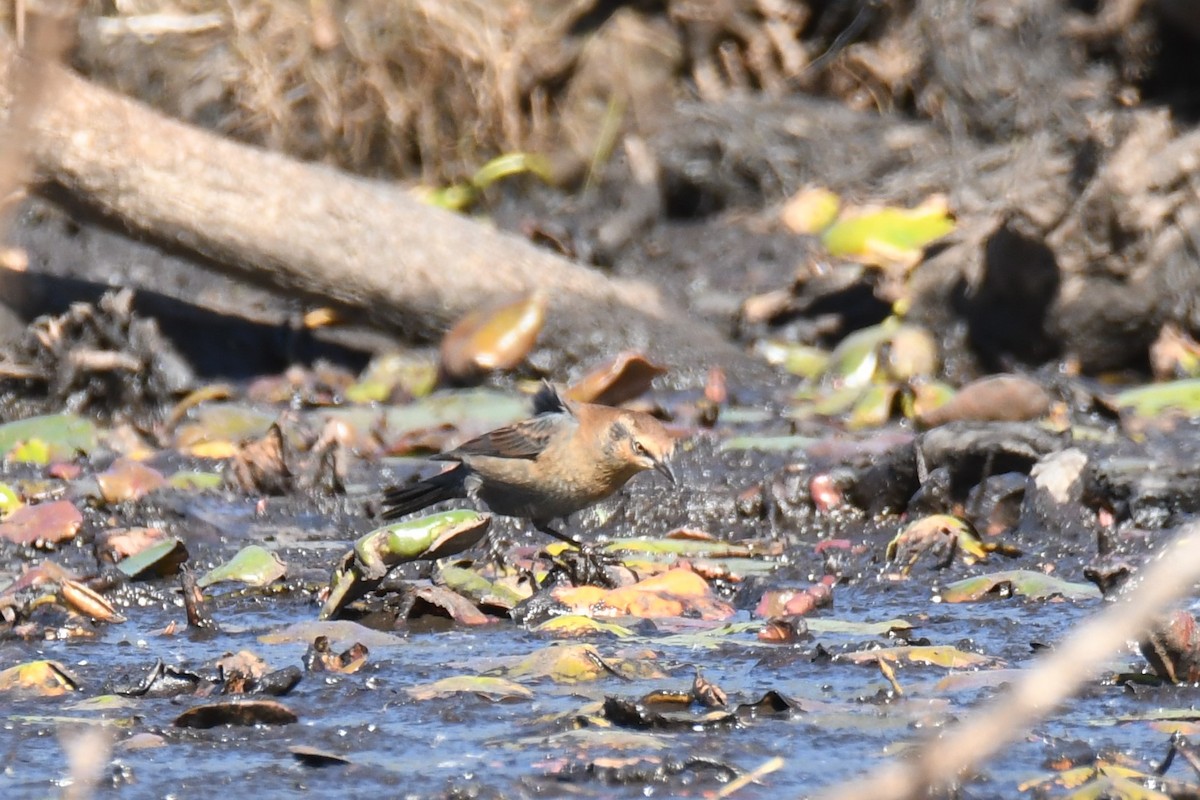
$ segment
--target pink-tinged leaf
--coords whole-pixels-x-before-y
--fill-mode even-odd
[[[82,515],[70,501],[61,500],[19,508],[0,524],[0,538],[17,544],[45,547],[73,538],[79,530],[83,520]]]

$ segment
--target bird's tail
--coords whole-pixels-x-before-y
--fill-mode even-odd
[[[466,467],[459,466],[409,486],[394,486],[384,490],[381,517],[387,520],[395,519],[424,509],[436,503],[451,499],[467,497],[465,487]]]

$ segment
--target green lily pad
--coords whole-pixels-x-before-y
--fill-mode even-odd
[[[917,664],[926,664],[952,669],[958,669],[986,664],[994,661],[991,657],[965,651],[949,646],[929,646],[905,646],[882,648],[840,654],[834,658],[855,663],[875,663],[881,661],[897,662],[905,661]]]
[[[806,622],[811,633],[836,634],[852,636],[873,637],[884,636],[894,632],[912,630],[912,624],[902,619],[894,619],[878,622],[863,622],[824,618],[808,618]]]
[[[474,570],[450,564],[443,566],[438,570],[437,577],[438,582],[478,604],[510,610],[528,597],[499,582],[490,581]]]
[[[137,580],[168,576],[176,573],[181,565],[188,560],[189,554],[183,542],[177,538],[169,538],[134,555],[128,557],[117,563],[116,568],[132,580]]]
[[[72,414],[57,414],[35,417],[0,425],[0,453],[10,460],[44,465],[52,461],[69,459],[80,453],[87,454],[97,445],[98,430],[92,422]]]
[[[415,700],[423,700],[452,697],[463,694],[473,694],[482,698],[495,701],[533,698],[533,691],[519,684],[501,677],[464,675],[445,678],[428,684],[406,688],[406,693]]]
[[[243,583],[252,586],[265,586],[284,576],[287,571],[287,566],[275,553],[259,545],[250,545],[243,548],[228,561],[208,572],[197,581],[197,585],[203,588],[221,582],[231,581]]]
[[[954,582],[944,587],[940,594],[944,602],[967,602],[981,599],[986,596],[1004,590],[1036,600],[1042,600],[1057,597],[1071,600],[1100,599],[1102,595],[1099,589],[1091,584],[1069,582],[1040,572],[1028,570],[1008,570],[983,575]]]

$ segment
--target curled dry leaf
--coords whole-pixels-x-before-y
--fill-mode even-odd
[[[935,427],[953,421],[1023,421],[1040,418],[1050,411],[1051,398],[1044,388],[1033,380],[1017,375],[996,375],[969,383],[945,403],[917,416],[917,422],[926,427]]]
[[[369,652],[368,648],[361,643],[356,642],[340,654],[334,653],[328,636],[318,636],[312,641],[303,658],[303,664],[309,672],[319,672],[326,671],[352,675],[365,665]]]
[[[831,606],[833,602],[832,588],[836,580],[833,576],[826,576],[818,583],[801,590],[771,590],[764,594],[755,610],[755,615],[766,618],[789,617],[798,617],[806,615],[820,608]]]
[[[15,511],[0,524],[0,538],[17,544],[45,547],[49,547],[74,537],[84,521],[81,514],[71,501],[59,500],[20,508]]]
[[[1158,677],[1171,683],[1194,683],[1200,680],[1200,630],[1193,615],[1181,609],[1168,617],[1155,621],[1139,644],[1140,651]]]
[[[794,643],[808,636],[808,624],[803,618],[793,617],[775,617],[767,620],[763,627],[757,632],[757,639],[762,642],[774,644],[789,644]]]
[[[232,473],[238,487],[244,492],[268,495],[280,495],[288,493],[292,489],[294,476],[288,464],[283,433],[278,423],[272,423],[262,438],[245,442],[240,445],[231,464]]]
[[[256,699],[220,702],[202,705],[188,710],[176,718],[172,724],[176,727],[206,729],[224,725],[251,726],[270,724],[278,725],[294,723],[298,721],[297,715],[281,703],[273,700]]]
[[[96,477],[103,500],[110,505],[138,499],[167,485],[167,480],[160,472],[137,461],[121,457],[115,461],[103,472]]]
[[[957,553],[962,552],[974,561],[986,561],[987,551],[970,524],[966,521],[950,515],[937,514],[915,520],[903,528],[888,544],[886,554],[888,560],[900,563],[903,574],[907,575],[922,556],[932,555],[936,568],[944,568],[952,563]]]
[[[566,390],[566,399],[615,406],[638,397],[649,389],[654,379],[667,373],[667,369],[651,362],[642,355],[634,352],[623,352],[591,371]]]
[[[701,671],[697,669],[691,690],[692,697],[698,704],[710,708],[724,708],[728,702],[728,695],[719,686],[703,677]]]
[[[441,343],[439,372],[443,381],[453,384],[468,384],[476,381],[489,371],[510,370],[519,365],[532,349],[543,326],[548,299],[543,292],[535,291],[507,303],[472,312],[464,317],[446,334]]]
[[[60,593],[65,604],[74,611],[89,617],[93,620],[110,623],[122,623],[126,621],[125,617],[118,613],[110,603],[98,593],[81,583],[65,578],[60,585]]]
[[[98,559],[104,562],[113,563],[137,554],[165,540],[165,533],[159,528],[138,527],[115,529],[106,532],[97,537],[95,548]]]

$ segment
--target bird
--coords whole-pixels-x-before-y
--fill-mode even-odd
[[[467,498],[484,503],[493,514],[530,520],[538,531],[582,548],[579,541],[553,528],[551,523],[597,503],[613,494],[639,473],[654,469],[674,485],[677,481],[670,465],[676,439],[660,421],[647,413],[582,402],[564,400],[550,381],[544,381],[533,399],[534,417],[488,432],[453,449],[433,456],[432,460],[457,462],[456,466],[410,486],[392,486],[384,491],[381,516],[386,520],[396,519],[446,500]]]

